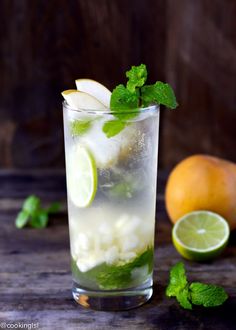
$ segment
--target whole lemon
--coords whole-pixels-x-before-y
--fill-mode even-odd
[[[173,169],[168,178],[165,194],[166,208],[171,221],[174,223],[187,213],[197,210],[207,210],[215,212],[224,217],[228,222],[231,229],[236,229],[236,164],[225,160],[207,155],[193,155],[183,160]]]

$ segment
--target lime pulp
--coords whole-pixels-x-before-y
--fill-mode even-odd
[[[72,156],[68,162],[71,162],[69,172],[67,186],[70,197],[74,204],[79,207],[85,207],[89,206],[92,202],[96,194],[97,188],[97,172],[96,163],[94,158],[92,154],[88,149],[81,145],[77,145],[73,151]]]
[[[179,253],[184,257],[191,260],[200,261],[208,260],[213,258],[219,255],[223,250],[227,244],[230,232],[228,223],[224,218],[217,214],[209,211],[196,211],[187,214],[183,217],[177,221],[173,228],[172,233],[172,237],[173,243]]]

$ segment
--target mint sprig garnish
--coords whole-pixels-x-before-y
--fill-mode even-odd
[[[174,92],[169,84],[158,81],[152,85],[144,85],[147,79],[147,71],[145,63],[138,66],[132,66],[130,70],[126,72],[126,76],[128,79],[126,86],[120,84],[112,92],[110,103],[110,109],[114,112],[113,115],[122,123],[118,124],[117,120],[109,121],[109,125],[102,129],[108,138],[116,135],[126,126],[125,123],[139,114],[142,108],[147,107],[152,104],[163,105],[171,109],[177,108],[177,104]]]
[[[167,108],[174,109],[178,106],[173,90],[169,84],[158,81],[154,85],[150,85],[144,86],[141,89],[142,105],[145,107],[149,106],[151,103],[155,103],[163,105],[167,107]]]
[[[126,77],[128,78],[127,87],[128,90],[133,93],[136,91],[136,88],[141,87],[144,85],[147,79],[147,72],[146,65],[144,64],[139,65],[141,66],[132,66],[130,70],[126,72]]]
[[[20,229],[28,225],[29,226],[35,228],[44,228],[46,227],[48,223],[49,215],[58,211],[60,207],[60,204],[56,202],[51,204],[48,208],[42,208],[41,204],[41,200],[36,196],[34,195],[30,195],[24,202],[22,208],[22,209],[18,214],[15,223],[16,227]]]
[[[206,284],[198,282],[188,283],[185,271],[184,263],[179,262],[171,268],[170,272],[170,276],[169,283],[166,289],[166,297],[175,297],[181,306],[186,309],[192,309],[192,304],[199,305],[206,307],[213,307],[221,305],[225,302],[228,296],[224,289],[220,286],[210,284]]]
[[[116,114],[115,112],[115,116],[120,119],[129,119],[129,118],[125,116],[129,116],[129,112],[125,114],[125,111],[134,110],[138,108],[138,104],[139,100],[137,92],[134,91],[132,92],[124,86],[125,85],[119,84],[113,91],[111,96],[110,105],[111,110],[117,112]],[[137,114],[136,112],[135,117]],[[132,114],[131,117],[132,119]]]

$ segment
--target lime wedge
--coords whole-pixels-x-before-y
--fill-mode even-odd
[[[67,185],[68,193],[72,201],[76,206],[81,207],[85,207],[89,206],[92,202],[96,194],[97,186],[97,171],[95,159],[89,150],[83,146],[77,144],[74,149],[71,150],[71,153],[68,159],[68,166]]]
[[[200,261],[208,260],[213,258],[219,255],[223,250],[227,244],[229,237],[230,232],[228,223],[224,218],[217,214],[212,212],[206,211],[196,211],[187,214],[183,217],[177,221],[173,228],[172,233],[172,237],[173,243],[179,253],[184,257],[191,260]]]

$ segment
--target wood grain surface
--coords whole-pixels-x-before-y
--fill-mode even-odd
[[[164,293],[168,280],[169,268],[181,259],[171,243],[171,226],[165,211],[163,197],[166,176],[162,171],[159,176],[158,183],[157,217],[154,282],[154,294],[151,300],[143,306],[133,310],[122,312],[99,312],[83,308],[74,302],[71,295],[71,275],[69,263],[69,245],[66,206],[65,179],[63,172],[54,170],[41,172],[4,171],[0,172],[0,227],[0,322],[13,323],[21,322],[26,323],[39,323],[39,329],[63,329],[101,330],[105,329],[144,330],[152,329],[163,330],[235,330],[236,318],[235,310],[236,306],[236,234],[232,234],[229,246],[221,257],[209,263],[197,263],[184,261],[190,281],[203,281],[223,285],[229,294],[230,298],[223,306],[216,308],[194,308],[191,312],[180,308],[174,299],[167,299]],[[17,230],[14,225],[14,219],[23,199],[30,193],[38,194],[46,204],[53,200],[61,201],[63,206],[59,214],[53,217],[48,228],[41,230],[29,229]]]
[[[160,167],[169,168],[182,158],[193,153],[205,152],[236,161],[235,137],[236,105],[235,91],[236,87],[236,2],[231,0],[129,0],[98,0],[33,0],[1,0],[0,5],[1,28],[0,33],[0,156],[0,168],[64,168],[62,108],[60,91],[74,87],[74,79],[81,77],[89,77],[99,81],[112,89],[116,84],[124,82],[124,72],[131,66],[143,62],[148,65],[150,81],[165,80],[173,85],[180,105],[177,111],[167,111],[163,108],[160,136]]]

